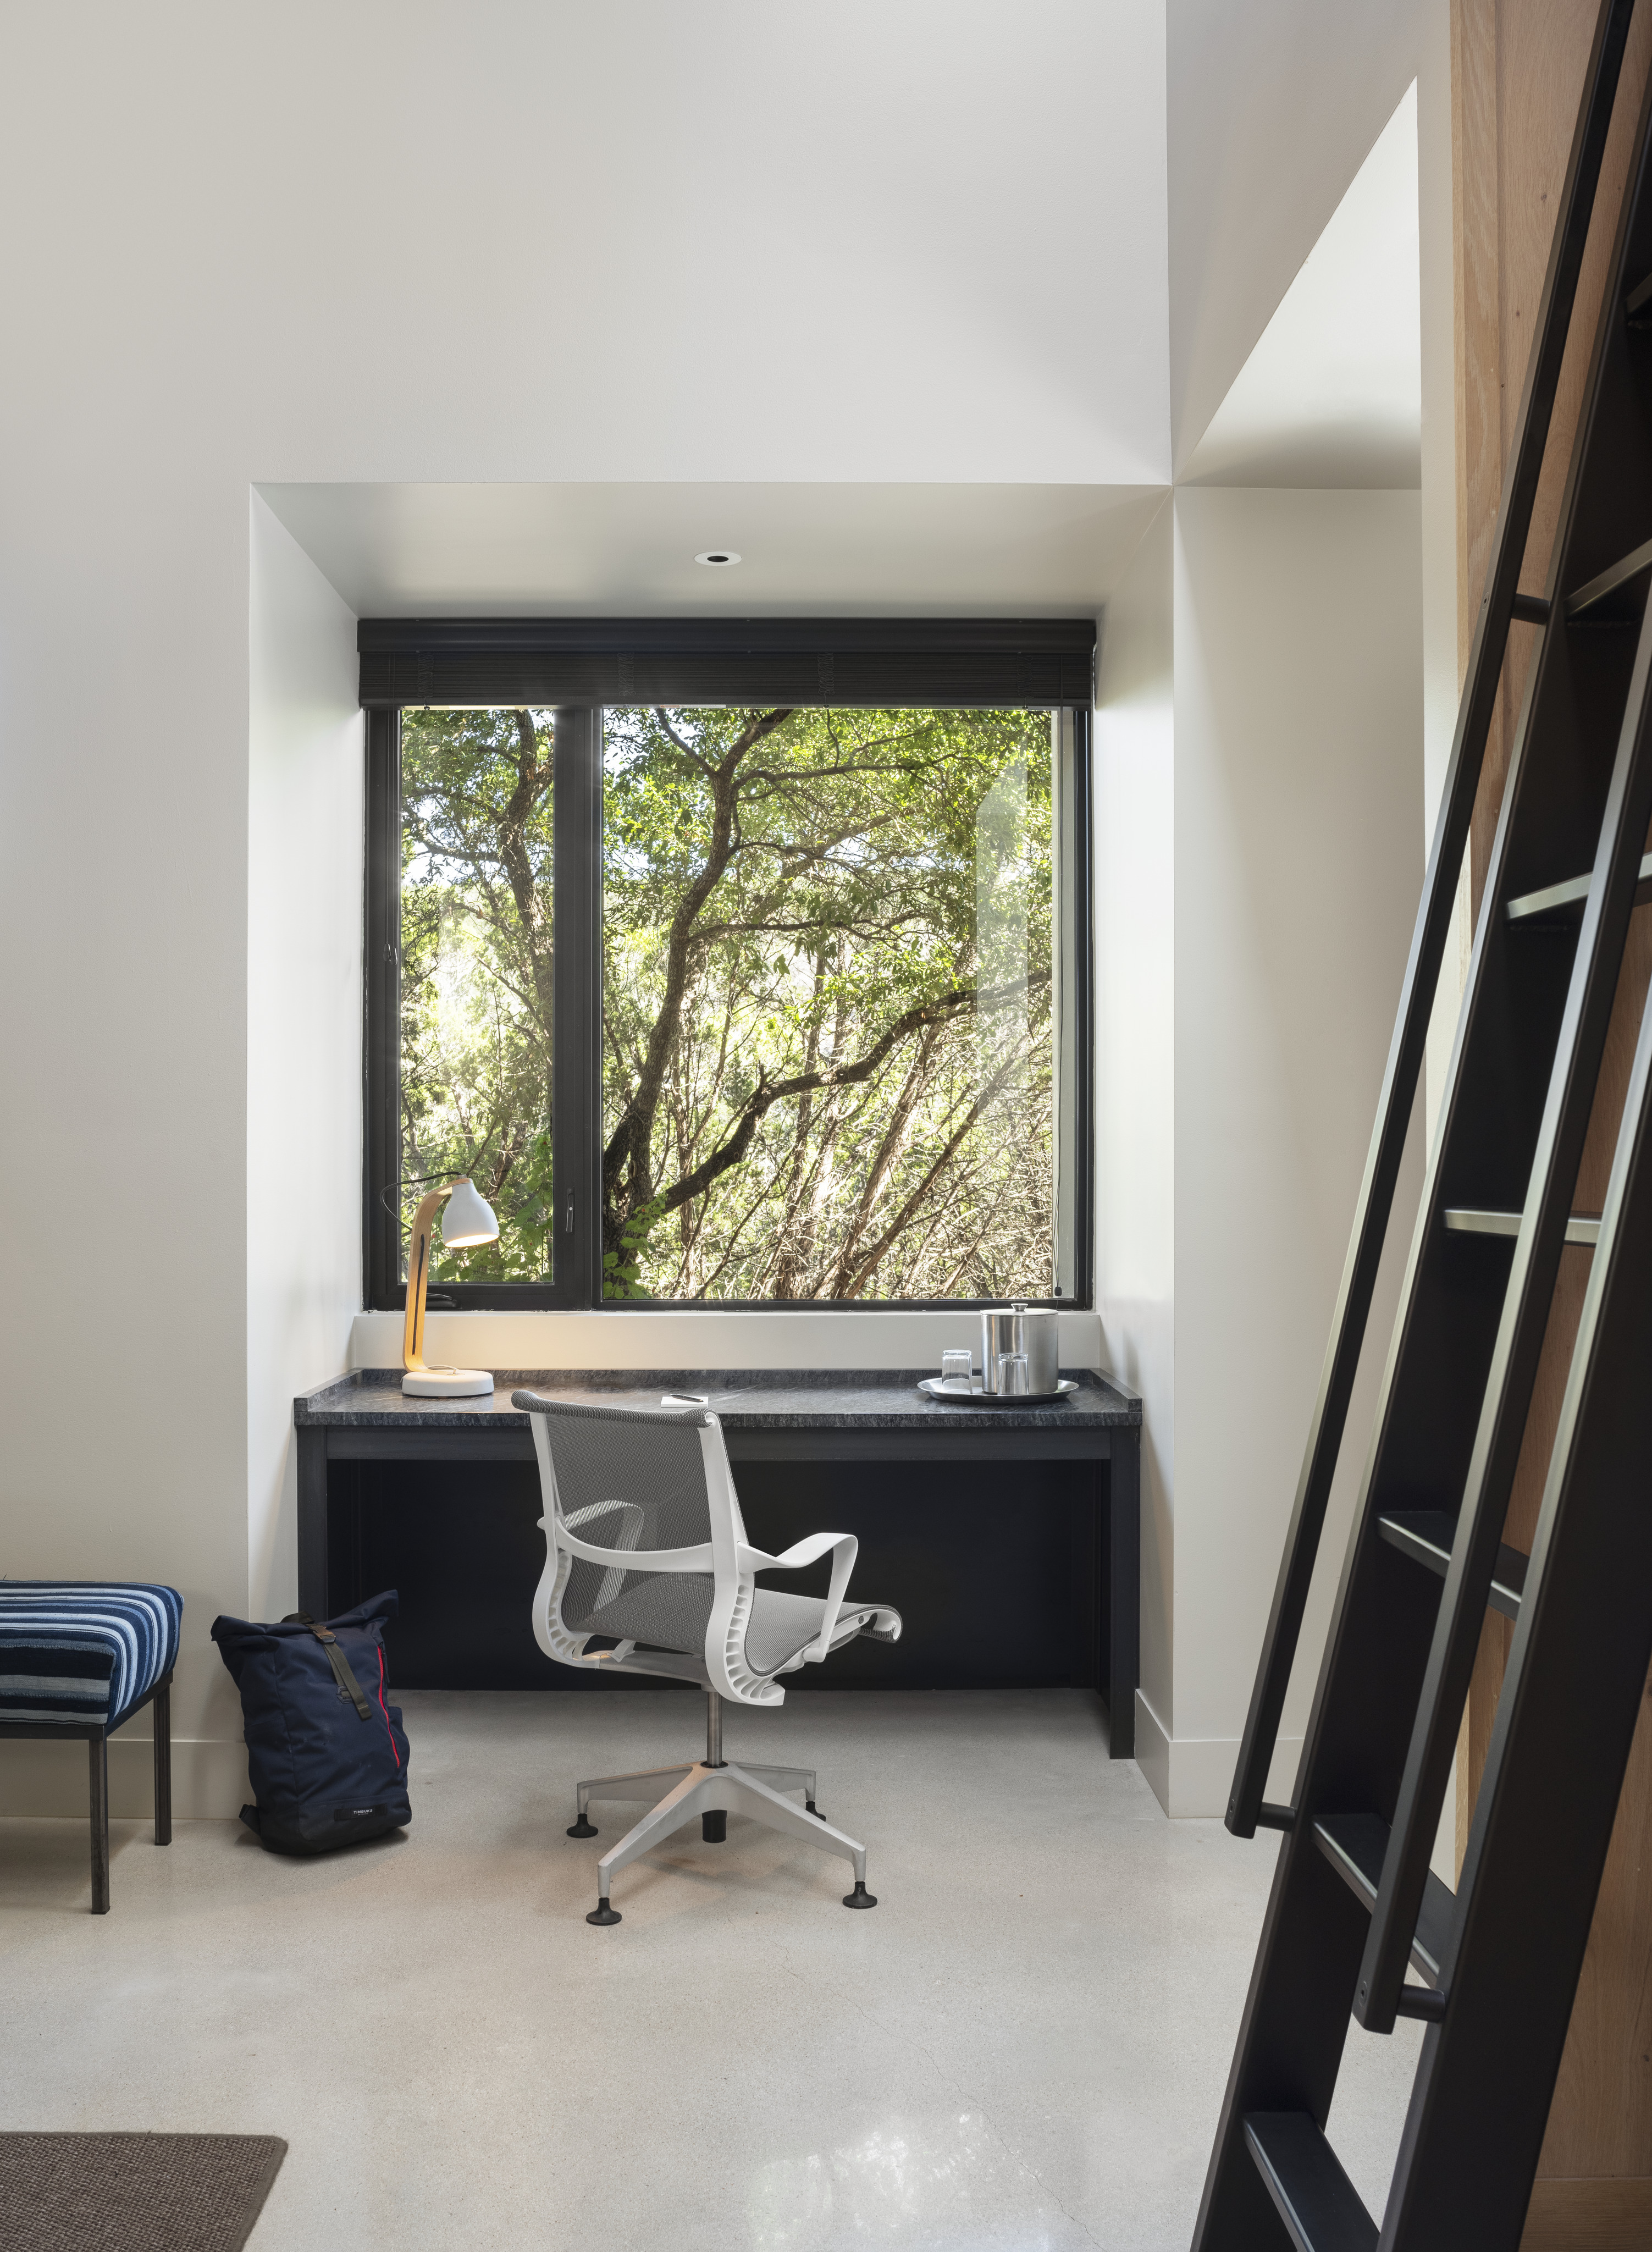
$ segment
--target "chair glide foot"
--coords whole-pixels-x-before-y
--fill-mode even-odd
[[[605,1895],[600,1897],[597,1909],[587,1915],[586,1920],[590,1925],[605,1927],[618,1924],[621,1920],[621,1915],[611,1908],[608,1897]]]
[[[569,1827],[566,1834],[571,1838],[593,1838],[599,1834],[597,1829],[582,1818],[575,1825]]]
[[[726,1843],[727,1829],[727,1810],[717,1810],[702,1814],[702,1842],[713,1843]]]
[[[870,1909],[877,1905],[877,1897],[868,1893],[864,1880],[857,1880],[852,1893],[843,1897],[843,1904],[847,1908],[857,1909]]]
[[[805,1802],[806,1812],[818,1819],[825,1819],[820,1814],[816,1804],[811,1798]]]

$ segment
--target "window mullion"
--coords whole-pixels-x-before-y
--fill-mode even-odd
[[[601,710],[588,706],[560,706],[554,712],[553,846],[554,984],[552,1149],[555,1211],[552,1298],[559,1308],[593,1308],[600,1304],[601,1005]]]
[[[399,1178],[400,901],[400,834],[399,711],[372,710],[366,714],[366,853],[364,894],[364,1064],[363,1082],[364,1303],[369,1308],[392,1309],[402,1303],[399,1219],[396,1191]]]

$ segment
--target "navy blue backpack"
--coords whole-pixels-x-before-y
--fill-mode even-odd
[[[382,1629],[399,1607],[397,1593],[391,1589],[320,1625],[302,1613],[267,1625],[219,1616],[211,1633],[240,1692],[251,1779],[257,1804],[242,1808],[241,1818],[273,1852],[308,1854],[325,1852],[406,1825],[412,1818],[407,1788],[408,1747],[399,1710],[388,1703]]]

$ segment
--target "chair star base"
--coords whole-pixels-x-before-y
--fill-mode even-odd
[[[617,1872],[660,1844],[698,1816],[705,1840],[720,1843],[726,1835],[726,1815],[739,1814],[851,1862],[856,1889],[844,1898],[844,1905],[863,1909],[877,1904],[865,1887],[866,1848],[832,1826],[814,1811],[815,1771],[797,1769],[698,1762],[693,1764],[586,1781],[578,1785],[579,1821],[567,1831],[570,1836],[593,1835],[587,1813],[591,1797],[650,1800],[652,1809],[599,1861],[599,1907],[586,1921],[605,1926],[621,1920],[610,1905],[612,1880]],[[782,1792],[803,1791],[808,1811],[796,1807]]]

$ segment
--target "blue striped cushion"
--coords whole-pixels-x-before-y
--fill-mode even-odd
[[[149,1584],[0,1581],[0,1721],[94,1721],[115,1727],[176,1663],[181,1627],[183,1596],[172,1588]]]

